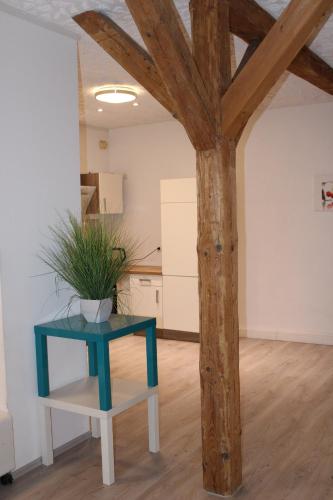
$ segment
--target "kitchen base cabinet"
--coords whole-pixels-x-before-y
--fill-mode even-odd
[[[127,281],[123,280],[119,289],[122,289],[119,299],[118,312],[125,314],[129,314],[139,316],[147,316],[156,318],[156,325],[159,329],[163,328],[163,295],[162,278],[161,276],[139,275],[130,275]]]

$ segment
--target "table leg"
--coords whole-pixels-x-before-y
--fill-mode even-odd
[[[149,439],[149,451],[155,453],[159,452],[160,448],[159,437],[159,413],[158,394],[154,394],[148,397],[148,417]]]
[[[43,465],[49,466],[53,464],[53,448],[52,431],[51,412],[51,408],[39,402],[39,411],[40,427],[41,445],[42,461]]]
[[[89,341],[87,342],[88,350],[89,370],[89,376],[97,376],[98,372],[97,365],[98,365],[97,360],[97,351],[96,342]]]
[[[158,385],[157,359],[156,338],[155,326],[150,327],[146,328],[146,346],[147,368],[147,378],[148,386],[151,387]]]
[[[91,429],[92,437],[95,438],[100,438],[101,436],[100,424],[100,420],[99,418],[91,417]]]
[[[40,334],[36,334],[35,337],[36,354],[37,370],[38,392],[39,397],[45,397],[49,395],[49,382],[48,361],[47,340],[47,336]]]
[[[106,411],[110,410],[112,408],[111,387],[110,372],[109,351],[109,347],[108,342],[101,341],[97,343],[97,353],[98,377],[99,389],[100,409]]]
[[[100,419],[101,433],[101,442],[102,464],[103,484],[108,485],[113,484],[115,480],[114,465],[113,433],[113,425],[112,416],[108,416]]]

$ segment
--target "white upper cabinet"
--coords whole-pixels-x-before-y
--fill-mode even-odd
[[[100,172],[94,173],[81,174],[81,186],[91,186],[96,187],[86,211],[87,214],[119,214],[123,213],[123,177],[121,174],[117,174],[106,172]]]
[[[117,174],[105,173],[103,172],[99,174],[99,192],[100,214],[119,214],[123,212],[123,194],[122,190],[123,178],[121,174]]]

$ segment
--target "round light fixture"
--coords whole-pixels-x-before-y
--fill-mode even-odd
[[[125,103],[133,101],[137,98],[136,92],[131,89],[120,87],[109,87],[111,88],[101,90],[95,93],[95,98],[99,101],[112,104]]]

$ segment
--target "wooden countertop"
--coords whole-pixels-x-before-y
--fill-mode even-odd
[[[136,265],[131,267],[130,267],[128,271],[128,274],[133,274],[152,275],[162,275],[162,267],[160,266],[150,266],[140,265]]]

